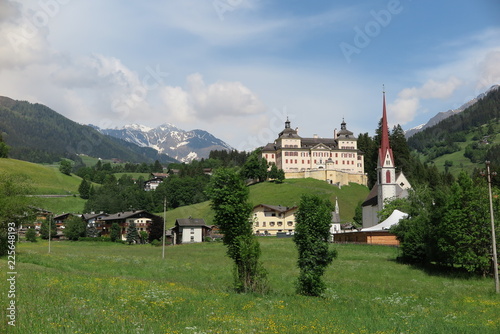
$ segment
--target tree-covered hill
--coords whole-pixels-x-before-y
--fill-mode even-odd
[[[51,162],[58,161],[62,158],[69,158],[78,162],[78,154],[84,154],[105,159],[118,159],[131,162],[151,162],[157,160],[163,163],[176,161],[167,155],[161,154],[151,148],[146,148],[104,135],[89,126],[84,126],[70,120],[44,105],[40,104],[34,104],[24,101],[18,101],[5,97],[0,97],[0,131],[6,144],[11,147],[9,157],[34,162]]]
[[[445,165],[466,168],[476,168],[483,164],[485,160],[490,160],[495,167],[500,165],[500,138],[497,138],[497,134],[500,130],[500,88],[491,91],[482,99],[462,112],[446,119],[437,124],[414,135],[408,139],[408,146],[418,152],[426,161],[439,162],[440,168]]]

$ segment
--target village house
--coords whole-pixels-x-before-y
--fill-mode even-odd
[[[297,178],[305,178],[309,177],[326,181],[331,184],[335,184],[340,186],[347,185],[351,182],[360,184],[367,185],[367,177],[364,171],[364,154],[357,147],[357,138],[347,129],[345,121],[342,122],[340,132],[335,129],[333,138],[321,138],[315,135],[311,138],[299,136],[297,129],[292,129],[287,118],[284,130],[280,132],[277,139],[273,143],[269,143],[262,149],[262,157],[284,171],[286,179]]]
[[[166,178],[170,175],[169,174],[163,173],[151,173],[150,177],[146,182],[145,180],[144,189],[146,191],[156,190],[156,189],[164,180]]]
[[[296,206],[290,207],[260,204],[254,207],[252,213],[253,233],[257,235],[276,235],[279,233],[284,232],[290,234],[294,233],[296,221],[295,218],[295,213],[299,207]]]
[[[172,231],[172,236],[174,244],[189,243],[196,243],[203,242],[205,237],[210,236],[211,228],[207,225],[203,219],[189,217],[184,219],[176,219],[175,225]]]
[[[64,239],[64,231],[66,223],[66,219],[67,220],[71,217],[75,216],[74,214],[70,213],[65,213],[53,216],[53,222],[56,226],[56,235],[51,237],[54,238]]]
[[[117,222],[121,229],[120,234],[122,240],[126,240],[127,230],[131,223],[135,223],[138,233],[141,231],[145,231],[149,234],[151,225],[154,219],[163,219],[160,217],[155,215],[148,212],[144,210],[134,210],[132,211],[120,212],[97,218],[95,224],[97,230],[101,236],[109,236],[112,224]]]

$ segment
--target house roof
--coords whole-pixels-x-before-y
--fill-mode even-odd
[[[161,178],[161,179],[165,178],[169,176],[169,174],[165,173],[152,173],[150,174],[154,177],[152,178]]]
[[[83,214],[82,217],[84,220],[88,220],[96,218],[100,216],[107,216],[107,214],[103,213],[85,213],[87,214]]]
[[[362,204],[362,207],[369,206],[376,206],[378,203],[378,184],[375,184],[368,195],[365,200]]]
[[[122,220],[135,217],[146,217],[150,218],[154,216],[154,215],[144,210],[133,210],[135,211],[130,211],[120,212],[113,214],[111,214],[106,217],[101,218],[100,220],[105,221]]]
[[[254,206],[254,209],[261,206],[265,208],[267,208],[277,212],[283,213],[297,208],[297,206],[291,207],[287,207],[279,205],[278,206],[272,205],[263,204],[259,204],[259,205]]]
[[[380,223],[376,225],[366,228],[362,228],[361,232],[385,231],[389,230],[391,227],[399,223],[399,221],[409,216],[408,215],[408,214],[403,212],[396,209],[393,212],[387,219]]]
[[[204,219],[198,218],[183,218],[181,219],[176,219],[176,225],[183,226],[183,227],[194,226],[206,226]]]
[[[60,214],[53,217],[54,220],[62,220],[67,219],[70,215],[74,215],[71,213],[62,213],[64,214]]]

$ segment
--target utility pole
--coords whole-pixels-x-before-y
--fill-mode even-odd
[[[163,242],[162,247],[162,259],[166,258],[165,257],[165,248],[166,230],[166,197],[164,197],[164,215],[163,230],[163,234],[162,238]]]
[[[52,215],[51,215],[47,218],[49,218],[48,223],[48,252],[50,255],[51,249],[51,225]]]
[[[492,240],[493,260],[494,270],[495,286],[496,294],[500,293],[500,287],[498,267],[497,251],[496,244],[495,226],[494,219],[493,205],[492,201],[491,176],[495,176],[497,172],[490,172],[490,161],[485,161],[486,169],[489,193],[490,216],[491,220],[491,232]]]

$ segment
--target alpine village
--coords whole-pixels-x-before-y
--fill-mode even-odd
[[[444,333],[448,330],[466,333],[497,333],[500,328],[500,300],[493,288],[498,277],[497,248],[500,229],[492,229],[495,217],[500,217],[500,179],[495,172],[500,170],[500,89],[495,85],[464,108],[422,128],[405,132],[399,124],[390,129],[384,91],[373,104],[380,122],[373,124],[375,136],[349,131],[349,115],[330,122],[332,137],[325,138],[299,131],[300,124],[282,118],[282,130],[275,134],[275,140],[248,152],[237,150],[213,136],[204,143],[192,140],[196,133],[180,140],[184,151],[166,150],[136,144],[126,133],[145,136],[150,130],[134,124],[124,133],[76,123],[44,105],[0,97],[0,172],[1,264],[8,277],[16,277],[15,314],[8,307],[2,326],[13,319],[7,316],[13,314],[23,333],[115,333],[119,327],[122,333]],[[12,290],[12,281],[2,279],[2,297]],[[430,313],[437,314],[432,327],[418,318],[428,318]],[[162,139],[173,137],[165,131]],[[175,147],[180,141],[164,146]]]

